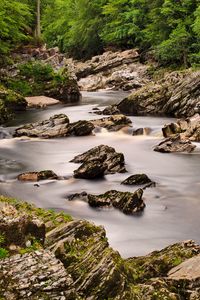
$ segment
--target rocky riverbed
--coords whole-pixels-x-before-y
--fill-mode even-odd
[[[140,89],[117,104],[116,96],[123,98],[120,94],[103,93],[83,94],[83,102],[71,106],[59,103],[54,107],[30,111],[18,115],[12,126],[2,130],[0,169],[0,186],[2,194],[27,200],[45,208],[53,208],[53,211],[39,209],[7,197],[1,197],[0,202],[1,219],[0,224],[0,271],[0,297],[11,299],[45,299],[51,297],[51,299],[162,299],[193,300],[199,299],[199,267],[191,270],[190,266],[198,265],[200,248],[192,241],[177,243],[147,256],[123,259],[119,253],[110,248],[109,244],[122,253],[123,257],[146,254],[152,250],[159,249],[171,243],[193,237],[199,242],[199,207],[197,199],[199,192],[198,172],[199,156],[198,72],[171,73],[159,82],[144,82],[136,86],[131,81],[131,89]],[[122,53],[109,53],[94,58],[89,68],[89,61],[78,70],[76,75],[87,77],[88,68],[92,76],[102,72],[102,76],[106,76],[110,64],[103,62],[102,57],[110,57],[111,74],[118,66],[135,64],[139,54],[133,51]],[[126,117],[122,112],[127,114],[146,115],[193,116],[193,117],[176,121],[168,118]],[[88,221],[93,221],[106,227],[109,240],[108,244],[104,228],[96,226]],[[74,215],[76,220],[65,213],[55,212],[61,210]],[[18,268],[23,269],[23,274],[17,275]],[[98,108],[100,98],[103,109]],[[15,235],[11,234],[15,227]],[[108,101],[110,94],[112,101]],[[184,220],[191,220],[190,224]]]
[[[2,299],[69,299],[73,300],[84,299],[139,299],[173,299],[177,300],[184,299],[192,300],[200,297],[198,285],[200,277],[200,272],[197,266],[199,262],[200,246],[191,241],[174,244],[160,251],[156,251],[145,257],[130,258],[126,260],[122,259],[119,253],[109,247],[104,228],[82,220],[75,220],[64,214],[40,209],[23,202],[0,196],[0,229],[1,235],[0,246],[0,295]],[[15,228],[15,233],[13,236],[13,228]],[[192,265],[196,266],[191,269]]]

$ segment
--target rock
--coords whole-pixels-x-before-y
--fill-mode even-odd
[[[139,63],[139,55],[137,49],[131,49],[124,51],[115,51],[117,52],[107,51],[103,53],[103,54],[92,58],[92,59],[85,62],[73,61],[69,58],[67,61],[69,68],[73,69],[73,73],[74,72],[78,79],[78,84],[81,90],[94,91],[100,89],[122,89],[126,91],[136,89],[142,86],[148,82],[147,66]]]
[[[137,174],[133,175],[129,177],[120,184],[131,185],[141,185],[151,183],[153,183],[149,177],[145,174]]]
[[[24,97],[15,92],[0,85],[0,124],[2,124],[13,118],[13,117],[16,112],[26,110],[27,104],[27,103]]]
[[[28,124],[16,129],[14,135],[15,137],[26,136],[31,137],[50,138],[59,137],[63,137],[68,135],[69,119],[66,115],[62,114],[58,114],[60,115],[55,115],[47,120],[44,121],[31,124]]]
[[[102,127],[108,129],[108,130],[117,131],[123,128],[124,127],[130,126],[131,122],[132,123],[130,119],[123,115],[114,115],[114,116],[102,118],[101,119],[91,120],[90,122],[96,127]]]
[[[28,104],[28,107],[35,108],[45,108],[47,106],[55,105],[60,103],[60,101],[55,99],[43,96],[35,96],[33,97],[27,97],[25,98]]]
[[[103,194],[97,195],[88,194],[84,193],[72,195],[71,194],[69,198],[70,200],[77,199],[87,201],[90,206],[95,207],[113,207],[117,208],[126,214],[132,214],[143,211],[144,207],[145,209],[145,204],[142,199],[143,194],[143,190],[142,189],[138,189],[137,191],[133,193],[127,192],[122,192],[114,190],[111,190]]]
[[[151,278],[167,277],[169,271],[174,267],[181,264],[183,261],[187,261],[188,258],[194,257],[198,254],[200,254],[200,246],[191,240],[182,242],[173,244],[159,251],[155,251],[146,256],[136,257],[131,258],[127,259],[127,263],[130,264],[132,271],[137,279],[136,281],[141,283],[146,281]]]
[[[121,113],[119,109],[118,109],[116,105],[110,105],[108,106],[102,110],[98,109],[99,110],[93,112],[96,114],[101,115],[120,115]]]
[[[49,170],[43,170],[45,171],[35,172],[29,172],[23,173],[17,176],[18,180],[23,181],[38,181],[43,180],[58,179],[58,177],[53,171]]]
[[[193,116],[196,111],[196,107],[200,104],[200,72],[184,71],[186,72],[173,72],[167,75],[162,79],[157,82],[153,82],[149,83],[126,98],[120,102],[117,106],[119,110],[123,113],[130,115],[163,115],[179,117],[188,117]]]
[[[77,220],[58,227],[47,234],[47,244],[50,250],[54,252],[56,256],[63,264],[68,273],[71,275],[75,285],[75,288],[79,295],[84,299],[109,299],[107,298],[116,299],[114,298],[124,299],[123,296],[127,282],[127,280],[123,266],[123,262],[118,252],[113,251],[108,245],[108,242],[105,236],[105,232],[104,228],[95,226],[94,224],[81,220]]]
[[[104,164],[99,160],[94,160],[90,161],[87,161],[82,164],[78,169],[74,171],[74,177],[76,178],[89,179],[93,179],[100,178],[104,177],[104,176],[106,169],[106,165]]]
[[[11,244],[8,249],[10,257],[0,259],[0,297],[5,299],[40,300],[38,299],[68,300],[89,299],[94,300],[109,299],[118,300],[125,299],[130,300],[134,299],[141,300],[165,299],[176,300],[184,299],[199,300],[199,264],[200,246],[193,241],[187,241],[169,246],[159,251],[155,251],[146,256],[124,259],[109,246],[104,228],[83,220],[73,220],[68,215],[38,208],[24,202],[0,196],[0,205],[1,209],[0,222],[6,219],[8,225],[19,216],[25,216],[29,221],[36,218],[45,225],[47,231],[44,244],[38,249],[29,248],[31,239],[29,233],[24,245],[29,249],[21,249],[21,255],[14,254],[19,250],[17,245]],[[108,197],[119,206],[123,198],[117,191],[108,191]],[[18,226],[11,231],[13,239],[18,232]],[[1,256],[5,246],[2,242],[2,232],[0,227],[1,237]],[[130,194],[124,193],[124,200],[131,198]],[[179,269],[171,274],[173,268],[179,265]],[[82,193],[82,197],[87,197],[86,193]],[[182,274],[188,278],[182,280]],[[169,278],[176,274],[177,278]],[[187,260],[194,257],[194,261]],[[130,205],[128,211],[130,212]]]
[[[166,124],[162,129],[162,130],[164,137],[170,137],[176,135],[178,132],[180,135],[181,140],[188,140],[196,142],[199,142],[200,140],[200,116],[199,114],[195,114],[194,116],[190,118],[177,120],[177,122],[175,123]]]
[[[5,299],[49,299],[60,300],[64,299],[75,300],[79,298],[74,288],[74,284],[72,279],[65,269],[62,263],[57,259],[56,259],[54,254],[47,250],[34,251],[36,252],[27,253],[22,256],[20,255],[16,255],[6,259],[0,260],[0,284],[1,296]]]
[[[191,258],[185,261],[177,266],[173,268],[168,272],[168,276],[170,279],[177,280],[177,281],[182,280],[191,281],[193,285],[196,281],[200,282],[200,255],[198,255],[196,256]]]
[[[21,247],[25,247],[27,239],[37,239],[40,243],[44,244],[45,236],[45,224],[35,217],[31,217],[27,214],[18,212],[13,206],[5,204],[0,203],[0,233],[4,236],[5,240],[3,243],[3,246],[8,247],[13,244]]]
[[[73,123],[72,122],[69,126],[69,134],[71,135],[80,136],[84,136],[92,134],[93,129],[95,128],[92,122],[90,121],[86,121],[82,120],[84,121],[80,121]]]
[[[186,152],[191,153],[197,147],[188,140],[181,140],[179,136],[176,136],[172,138],[168,138],[163,141],[156,146],[155,145],[154,151],[165,153],[178,152]]]
[[[48,86],[46,86],[46,90],[44,91],[44,95],[51,98],[54,98],[63,102],[64,103],[72,103],[77,102],[80,100],[81,96],[77,83],[75,79],[72,79],[66,78],[64,81],[56,85],[55,84],[51,84]]]
[[[135,130],[133,130],[132,134],[133,136],[142,135],[146,135],[150,134],[151,130],[151,128],[146,127],[144,128],[139,128]]]
[[[102,145],[95,147],[75,157],[71,162],[78,163],[83,163],[83,170],[85,165],[87,169],[91,167],[91,171],[97,167],[98,171],[105,169],[103,174],[107,174],[120,173],[126,172],[124,159],[124,155],[121,153],[117,153],[114,148],[110,147],[106,145]],[[85,163],[90,163],[88,164],[84,165]],[[82,165],[79,169],[81,168],[82,171]],[[76,170],[75,173],[76,175]]]

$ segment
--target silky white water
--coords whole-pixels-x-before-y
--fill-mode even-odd
[[[197,149],[191,154],[162,154],[153,151],[153,147],[162,139],[161,130],[162,125],[172,120],[165,118],[142,117],[131,117],[134,129],[141,127],[150,127],[152,131],[149,136],[132,136],[129,131],[109,132],[104,129],[92,136],[80,137],[69,137],[49,140],[17,138],[0,139],[0,193],[6,195],[31,202],[41,207],[64,211],[75,217],[90,220],[97,224],[103,225],[106,229],[110,245],[121,253],[122,257],[127,257],[146,254],[151,251],[158,249],[175,242],[187,239],[194,239],[200,243],[199,227],[200,223],[200,151],[197,143]],[[79,201],[67,201],[67,195],[84,191],[91,193],[102,193],[108,190],[113,189],[124,191],[133,191],[138,188],[120,185],[121,181],[135,173],[145,173],[158,185],[154,188],[145,189],[144,200],[147,206],[142,214],[134,216],[128,216],[115,209],[91,209],[87,203]],[[104,144],[114,147],[116,151],[124,153],[128,173],[123,174],[107,175],[103,180],[86,180],[73,178],[73,171],[80,166],[69,162],[74,156],[100,144]],[[66,113],[72,122],[81,119],[87,120],[102,117],[90,113],[95,106],[105,106],[111,103],[116,103],[124,97],[125,93],[115,92],[103,92],[83,93],[83,98],[80,104],[71,106],[59,105],[43,110],[33,110],[18,115],[16,121],[12,123],[10,127],[3,129],[7,132],[12,132],[14,128],[23,124],[47,119],[52,115],[60,113]],[[49,168],[59,175],[68,177],[62,181],[47,181],[39,182],[39,187],[34,186],[34,183],[22,183],[15,180],[18,174],[27,171],[39,171]]]

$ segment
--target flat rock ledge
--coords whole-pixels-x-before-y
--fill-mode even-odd
[[[23,136],[32,137],[47,138],[64,137],[72,135],[79,136],[89,135],[93,132],[94,126],[91,122],[87,121],[79,121],[74,123],[70,123],[69,118],[64,114],[58,114],[60,115],[55,115],[44,121],[25,125],[21,127],[16,129],[14,133],[14,137],[19,137]]]
[[[130,300],[162,300],[166,299],[175,300],[198,300],[200,296],[199,265],[200,246],[191,240],[171,245],[159,251],[155,251],[146,256],[122,259],[118,252],[109,247],[104,228],[83,220],[74,220],[66,214],[41,209],[27,203],[0,196],[0,220],[7,220],[6,231],[1,229],[0,254],[0,295],[1,299],[18,300],[42,300],[46,299],[61,300],[97,300],[108,299],[119,300],[123,299]],[[16,231],[9,225],[12,218],[18,222],[17,228],[23,228],[22,214],[31,222],[37,219],[45,229],[45,240],[42,244],[36,236],[30,241],[30,232],[24,231],[26,243],[19,244],[15,235]]]
[[[61,103],[60,101],[53,98],[48,97],[44,96],[35,96],[31,97],[25,97],[26,100],[28,104],[28,107],[33,108],[46,108],[44,107],[55,105]]]
[[[76,178],[80,178],[91,179],[100,178],[107,174],[122,173],[126,172],[125,166],[124,155],[121,153],[117,153],[114,148],[110,147],[106,145],[100,145],[98,146],[93,148],[77,156],[73,159],[72,158],[71,162],[76,163],[82,163],[82,164],[78,169],[74,171],[74,177]]]
[[[79,194],[70,195],[68,199],[70,200],[74,200],[75,199],[87,201],[90,206],[93,207],[114,207],[118,209],[124,213],[130,215],[143,211],[145,207],[145,203],[144,203],[142,198],[143,194],[143,189],[139,189],[133,193],[127,192],[122,192],[114,190],[107,191],[107,192],[103,194],[97,195],[88,194],[84,192]]]

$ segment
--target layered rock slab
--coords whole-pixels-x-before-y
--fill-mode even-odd
[[[26,136],[31,137],[50,138],[61,137],[65,137],[71,135],[81,136],[82,135],[87,135],[91,134],[93,129],[94,129],[94,125],[91,122],[87,121],[79,121],[75,123],[71,123],[69,122],[69,118],[64,114],[58,114],[60,115],[55,115],[44,121],[31,124],[28,124],[16,129],[13,136],[17,137]]]
[[[190,117],[194,115],[196,111],[200,104],[200,72],[184,71],[186,72],[173,72],[167,75],[162,79],[157,82],[153,82],[149,83],[126,98],[119,103],[117,107],[121,112],[130,115],[164,115],[178,117]]]

